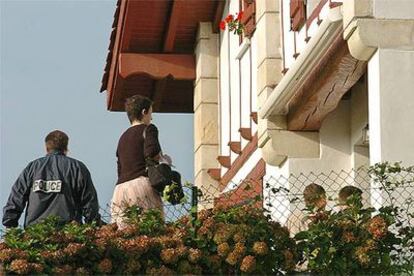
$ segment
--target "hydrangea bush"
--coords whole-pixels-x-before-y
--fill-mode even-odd
[[[362,208],[361,199],[356,196],[350,197],[347,203],[348,207],[344,210],[337,212],[327,212],[310,223],[308,229],[299,233],[295,237],[298,243],[298,248],[303,254],[301,263],[306,263],[307,271],[319,274],[362,275],[414,275],[414,233],[412,199],[400,200],[398,205],[394,193],[400,187],[412,187],[414,180],[408,176],[414,172],[414,167],[401,167],[399,163],[392,164],[386,163],[379,163],[369,169],[369,173],[373,182],[377,183],[381,192],[387,196],[388,204],[378,210],[371,208]]]
[[[381,163],[370,168],[371,181],[379,184],[381,192],[387,195],[390,204],[378,210],[363,207],[359,198],[352,197],[347,201],[348,208],[340,211],[313,215],[307,230],[298,233],[294,238],[290,238],[288,230],[270,219],[255,202],[241,206],[231,207],[216,206],[212,209],[201,210],[197,215],[183,217],[175,223],[165,223],[160,212],[156,210],[144,211],[136,206],[129,207],[125,213],[128,226],[121,230],[114,224],[101,226],[72,223],[61,224],[57,218],[50,217],[41,223],[22,229],[16,228],[8,230],[0,244],[0,276],[3,272],[17,274],[94,274],[203,275],[239,275],[243,274],[264,275],[275,275],[295,273],[299,270],[312,274],[367,275],[414,275],[414,251],[413,200],[408,197],[404,204],[396,203],[394,191],[402,186],[411,186],[414,182],[408,175],[414,175],[414,167],[403,168],[398,164]]]
[[[55,218],[50,218],[41,223],[29,227],[25,230],[12,228],[5,236],[5,241],[0,244],[0,261],[7,272],[19,274],[67,274],[71,273],[82,274],[137,274],[160,275],[187,274],[239,274],[243,273],[266,274],[275,274],[290,271],[294,268],[296,261],[295,243],[289,236],[288,231],[277,223],[271,222],[258,210],[248,205],[224,209],[220,208],[201,211],[196,222],[189,217],[184,217],[176,223],[165,224],[158,210],[143,211],[134,205],[125,212],[130,226],[120,231],[114,223],[100,227],[93,225],[81,225],[74,223],[63,225]]]

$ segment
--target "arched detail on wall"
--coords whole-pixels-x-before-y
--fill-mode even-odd
[[[119,54],[119,73],[122,78],[126,78],[133,75],[147,75],[156,80],[164,79],[170,77],[176,80],[195,80],[196,76],[195,67],[195,60],[194,55],[184,54],[146,54],[124,53]]]

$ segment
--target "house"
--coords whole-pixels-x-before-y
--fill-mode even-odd
[[[107,91],[108,111],[122,111],[124,99],[138,92],[153,99],[155,112],[194,113],[195,157],[195,184],[209,197],[209,206],[221,202],[238,203],[249,197],[268,193],[268,179],[303,173],[349,170],[382,161],[402,161],[407,165],[414,164],[414,36],[414,2],[406,0],[226,0],[166,0],[162,1],[142,0],[119,0],[117,7],[101,91]],[[244,34],[240,36],[219,28],[219,23],[229,14],[235,15],[241,11],[245,12],[241,20],[245,26]],[[378,204],[379,192],[372,192],[371,197]]]

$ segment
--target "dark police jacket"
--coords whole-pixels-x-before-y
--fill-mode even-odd
[[[89,171],[83,163],[75,159],[66,156],[60,152],[55,152],[30,162],[20,175],[14,184],[6,205],[3,210],[3,225],[7,227],[16,227],[20,217],[27,204],[27,209],[25,215],[24,227],[39,222],[45,218],[52,215],[60,217],[64,222],[73,221],[82,222],[83,215],[85,222],[100,221],[99,206],[96,191],[93,185]]]

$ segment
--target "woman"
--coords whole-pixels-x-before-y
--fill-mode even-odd
[[[115,188],[111,206],[111,214],[112,222],[117,223],[119,228],[126,227],[123,216],[123,210],[127,207],[133,205],[137,205],[145,209],[159,208],[162,211],[163,206],[161,198],[157,191],[152,187],[146,173],[146,158],[151,158],[157,161],[161,159],[166,160],[171,166],[171,159],[166,155],[162,155],[160,145],[158,139],[158,129],[151,123],[152,117],[152,101],[145,97],[139,95],[135,95],[126,100],[125,107],[131,125],[120,137],[117,148],[118,180]]]

